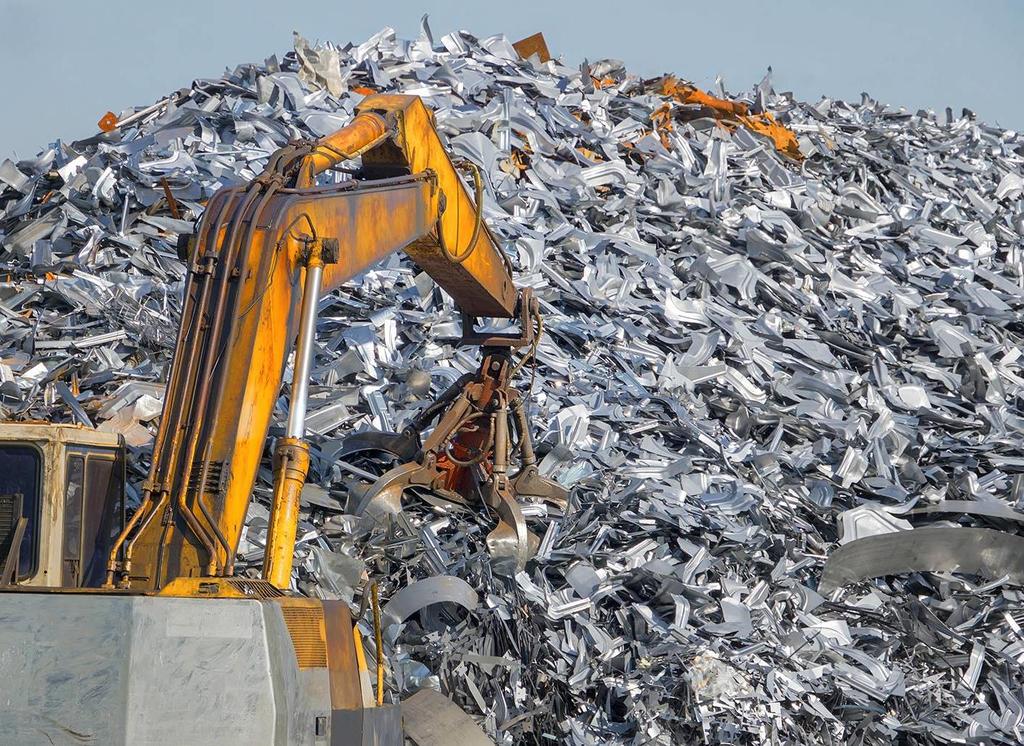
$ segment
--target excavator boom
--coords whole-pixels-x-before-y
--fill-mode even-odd
[[[149,477],[144,486],[142,505],[132,518],[111,554],[110,581],[134,588],[159,589],[175,578],[230,575],[275,403],[300,324],[304,289],[311,271],[320,272],[318,293],[333,290],[390,254],[404,249],[469,315],[512,318],[519,298],[504,256],[483,225],[480,214],[435,131],[431,114],[417,96],[382,95],[365,98],[350,125],[315,143],[290,145],[273,156],[263,174],[245,187],[222,190],[211,198],[189,253],[186,298]],[[362,165],[358,178],[317,186],[317,175],[361,155]],[[291,474],[288,510],[297,511],[297,491],[305,477],[305,465]],[[286,532],[271,547],[290,571],[291,542]],[[303,456],[286,453],[282,472],[296,466]],[[292,400],[305,381],[299,381],[298,360]],[[280,571],[275,582],[288,585]]]

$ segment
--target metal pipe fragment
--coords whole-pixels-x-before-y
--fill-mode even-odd
[[[381,613],[379,603],[379,595],[377,583],[373,583],[371,587],[376,653],[376,678],[377,682],[376,695],[376,706],[382,706],[384,699],[384,658]]]

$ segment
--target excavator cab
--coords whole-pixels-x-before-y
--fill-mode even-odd
[[[72,425],[41,423],[0,423],[0,584],[36,587],[99,588],[105,580],[106,564],[113,543],[125,524],[125,449],[121,436]]]

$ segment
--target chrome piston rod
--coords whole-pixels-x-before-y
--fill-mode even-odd
[[[317,310],[320,294],[323,264],[311,262],[306,271],[292,381],[292,392],[286,430],[286,438],[303,438],[305,431],[305,419],[307,414],[310,373],[312,364]]]

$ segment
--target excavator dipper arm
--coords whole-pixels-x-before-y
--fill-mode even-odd
[[[264,577],[280,587],[288,587],[301,486],[308,470],[308,449],[303,438],[306,388],[311,364],[316,306],[321,292],[330,292],[390,254],[404,249],[471,316],[515,318],[523,305],[504,256],[483,225],[479,211],[439,139],[430,113],[417,96],[382,95],[365,98],[351,124],[320,141],[294,143],[273,154],[264,172],[248,185],[219,191],[211,199],[188,252],[188,275],[182,317],[149,475],[143,486],[143,502],[117,541],[108,566],[108,585],[156,590],[179,578],[230,576],[274,408],[293,346],[296,351],[288,431],[274,449],[275,487]],[[356,179],[317,186],[317,175],[359,155],[362,165]]]

